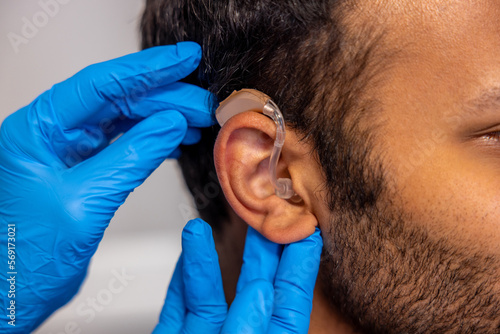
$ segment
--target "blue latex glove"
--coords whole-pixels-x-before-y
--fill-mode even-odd
[[[90,66],[44,93],[29,105],[9,116],[3,123],[0,130],[0,289],[1,295],[0,332],[29,333],[55,310],[68,302],[77,291],[85,276],[88,265],[114,213],[132,191],[138,186],[168,157],[175,156],[180,143],[190,144],[200,140],[199,127],[210,126],[212,121],[208,107],[209,93],[203,89],[176,81],[191,73],[197,67],[201,57],[200,47],[196,43],[185,42],[177,45],[157,47],[106,62]],[[15,301],[15,327],[8,325],[8,311],[11,301]],[[7,298],[11,286],[7,279],[15,275],[15,298]],[[8,246],[14,246],[14,264],[8,266]],[[123,135],[109,146],[110,139],[124,131]],[[12,239],[7,239],[8,225],[12,225]]]
[[[267,240],[249,226],[247,234],[244,255],[244,261],[238,283],[236,296],[229,310],[225,301],[219,264],[210,226],[201,220],[197,219],[188,223],[183,231],[182,244],[183,251],[176,267],[160,317],[160,322],[152,334],[169,334],[190,333],[223,334],[308,333],[314,288],[318,271],[322,246],[323,245],[319,230],[306,239],[283,247]]]

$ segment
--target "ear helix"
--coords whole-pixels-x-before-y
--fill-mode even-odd
[[[295,199],[296,202],[301,199],[295,193],[293,189],[292,180],[288,178],[281,178],[277,179],[277,167],[283,144],[285,140],[285,128],[283,116],[277,105],[265,94],[259,91],[252,89],[241,89],[243,90],[233,92],[226,100],[222,101],[219,107],[216,111],[216,117],[221,127],[231,117],[242,112],[250,110],[260,112],[271,118],[276,125],[276,136],[273,149],[271,153],[269,164],[269,175],[277,196],[284,199]]]

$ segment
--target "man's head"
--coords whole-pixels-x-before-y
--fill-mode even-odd
[[[214,152],[219,179],[229,204],[239,216],[273,241],[290,242],[309,234],[317,223],[323,231],[325,247],[320,275],[322,287],[334,306],[359,329],[374,332],[496,332],[500,331],[500,137],[500,25],[500,4],[494,1],[474,2],[407,1],[397,5],[375,1],[219,1],[148,1],[143,23],[144,47],[192,39],[202,45],[204,57],[198,73],[187,80],[208,87],[220,100],[239,88],[256,88],[271,96],[283,112],[289,130],[278,172],[293,179],[295,191],[303,198],[299,203],[276,198],[264,173],[275,133],[272,122],[256,112],[242,114],[229,121],[220,132]],[[190,189],[202,188],[209,176],[216,130],[205,130],[202,144],[186,150],[181,160]],[[200,211],[209,222],[217,224],[217,206],[207,206]],[[213,202],[221,208],[225,202],[220,198]]]

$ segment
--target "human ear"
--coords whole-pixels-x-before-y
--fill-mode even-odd
[[[214,147],[214,161],[221,186],[228,202],[236,213],[247,223],[271,241],[284,244],[295,242],[313,234],[318,223],[313,211],[315,192],[320,180],[317,168],[311,167],[316,164],[311,154],[311,146],[301,141],[294,131],[287,130],[285,141],[277,168],[277,177],[282,178],[290,178],[296,195],[291,199],[284,199],[276,196],[274,188],[270,180],[269,169],[269,162],[276,135],[276,125],[269,117],[254,111],[247,111],[231,117],[223,126],[220,131]]]

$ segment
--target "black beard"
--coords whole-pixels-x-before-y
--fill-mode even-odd
[[[334,307],[362,333],[500,333],[500,303],[498,287],[500,280],[500,260],[496,257],[479,254],[470,249],[458,249],[445,240],[434,239],[417,223],[401,214],[393,214],[394,209],[372,209],[370,214],[355,215],[344,212],[334,216],[326,227],[322,225],[324,244],[319,280],[324,292]]]

